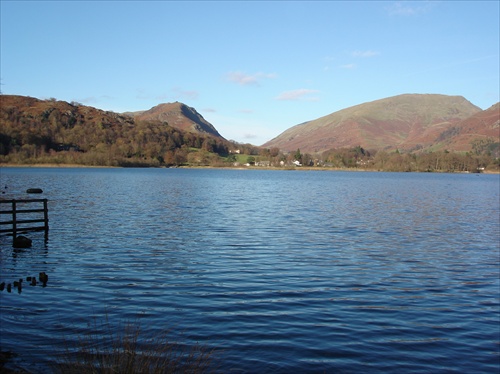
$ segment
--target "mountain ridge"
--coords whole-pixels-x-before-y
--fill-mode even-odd
[[[471,151],[477,142],[500,145],[500,102],[484,111],[461,96],[451,96],[435,94],[403,94],[356,105],[291,127],[281,134],[265,143],[259,148],[277,148],[286,152],[295,152],[298,148],[304,153],[319,153],[333,149],[350,148],[360,146],[369,150],[379,150],[412,152],[429,152],[443,150],[463,152]],[[58,101],[54,99],[42,100],[28,96],[10,95],[1,95],[2,128],[8,125],[12,120],[53,126],[58,123],[68,130],[77,124],[80,133],[87,132],[85,124],[97,127],[97,132],[87,134],[87,138],[94,138],[93,143],[107,143],[108,132],[117,126],[134,127],[140,122],[155,123],[160,126],[166,125],[184,132],[225,140],[218,132],[214,126],[207,121],[193,108],[181,102],[159,104],[147,110],[133,112],[117,113],[103,110],[73,102]],[[96,138],[101,131],[104,138],[100,140]],[[58,142],[67,143],[62,137]],[[40,127],[36,132],[44,133]],[[245,146],[241,143],[233,148]]]
[[[129,112],[123,113],[139,120],[144,121],[155,121],[166,122],[171,126],[185,131],[210,134],[210,135],[223,138],[212,124],[205,120],[202,115],[193,108],[183,103],[177,101],[173,103],[162,103],[155,106],[148,110],[133,112]]]
[[[29,160],[52,160],[56,163],[78,163],[90,165],[109,166],[145,165],[154,166],[184,164],[190,156],[193,163],[205,163],[222,155],[226,155],[237,146],[223,138],[197,129],[186,131],[171,125],[166,121],[152,120],[140,120],[132,116],[103,110],[73,102],[59,101],[55,99],[43,100],[31,97],[15,95],[0,95],[0,159],[22,162]],[[188,115],[195,116],[188,111]],[[190,109],[186,106],[185,112]],[[183,109],[179,103],[178,108]]]
[[[352,147],[360,145],[368,149],[391,150],[397,149],[412,152],[441,146],[435,142],[441,136],[464,120],[475,114],[482,112],[482,108],[477,107],[461,96],[451,96],[435,94],[404,94],[360,104],[334,112],[325,116],[293,126],[271,140],[263,144],[263,147],[277,147],[283,150],[292,151],[299,149],[305,152],[315,153],[334,148]],[[441,139],[440,143],[452,136],[454,132],[449,132],[448,137]],[[450,146],[460,142],[447,142]]]

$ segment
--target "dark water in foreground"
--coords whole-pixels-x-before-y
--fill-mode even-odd
[[[24,197],[26,188],[41,187],[49,201],[50,233],[46,243],[41,232],[27,234],[35,241],[32,249],[13,251],[10,238],[0,237],[0,280],[9,282],[44,271],[50,276],[47,287],[24,287],[22,293],[0,291],[0,349],[18,352],[17,361],[29,370],[45,371],[51,359],[64,350],[64,340],[96,318],[106,316],[112,322],[139,320],[143,329],[152,332],[172,328],[193,340],[218,349],[222,372],[275,373],[307,372],[348,373],[372,372],[389,373],[414,372],[498,373],[500,366],[500,270],[499,266],[500,208],[500,177],[496,175],[215,170],[154,169],[0,169],[0,187],[8,186],[3,198]]]

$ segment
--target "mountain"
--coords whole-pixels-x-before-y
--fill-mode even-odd
[[[343,148],[361,146],[367,149],[375,149],[415,151],[432,147],[439,149],[442,142],[452,145],[451,138],[460,133],[464,139],[468,130],[467,125],[460,125],[467,119],[474,115],[479,115],[481,109],[460,96],[451,96],[432,94],[404,94],[358,105],[332,113],[323,117],[294,126],[262,146],[268,148],[275,147],[288,151],[295,151],[299,149],[303,152],[315,153],[335,148]],[[476,135],[485,136],[490,133],[481,126],[478,121],[475,127]]]
[[[442,142],[446,148],[446,149],[456,151],[469,151],[472,143],[492,141],[492,140],[496,139],[496,143],[500,141],[500,103],[497,103],[488,109],[477,113],[462,121],[447,130],[451,137],[444,137],[447,139]]]
[[[27,96],[13,95],[0,95],[0,118],[4,127],[0,129],[0,131],[16,125],[20,126],[29,124],[34,135],[41,128],[56,127],[72,128],[76,125],[85,125],[88,127],[99,125],[102,127],[112,127],[128,125],[132,125],[134,122],[132,118],[112,112],[102,110],[92,107],[79,104],[74,102],[70,103],[53,99],[43,100]]]
[[[207,134],[222,138],[214,126],[204,119],[202,115],[198,113],[195,109],[179,102],[167,103],[160,104],[146,111],[132,112],[123,113],[129,115],[140,121],[153,121],[166,122],[172,127],[191,132]]]
[[[13,95],[0,95],[0,156],[6,162],[30,162],[44,159],[48,162],[115,166],[122,165],[178,165],[187,162],[188,156],[197,157],[194,150],[199,150],[203,157],[199,157],[201,163],[207,163],[211,157],[215,160],[217,155],[227,155],[234,145],[220,136],[210,124],[206,125],[200,120],[193,109],[179,103],[172,105],[179,108],[179,117],[187,123],[190,118],[201,121],[199,125],[190,125],[188,131],[172,126],[163,119],[147,119],[102,110],[72,102],[58,101],[54,99],[42,100],[30,97]]]
[[[35,134],[48,131],[52,134],[59,134],[59,130],[75,132],[75,127],[78,132],[84,133],[88,132],[86,139],[93,138],[103,130],[120,132],[124,129],[133,127],[145,122],[149,122],[160,128],[178,130],[183,133],[188,132],[194,135],[202,137],[208,136],[218,138],[218,140],[225,140],[212,125],[205,120],[195,109],[181,103],[173,103],[161,104],[146,111],[138,112],[118,113],[102,110],[74,102],[70,103],[53,99],[43,100],[27,96],[11,95],[0,95],[0,118],[2,125],[0,132],[9,128],[17,129],[30,125],[30,131]],[[99,142],[109,143],[107,138],[108,134],[102,139],[94,139],[94,143]],[[65,139],[57,139],[58,142],[65,142]]]

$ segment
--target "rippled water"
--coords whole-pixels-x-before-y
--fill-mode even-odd
[[[500,177],[496,175],[232,170],[144,169],[39,169],[1,168],[0,176],[3,198],[26,197],[26,188],[41,187],[49,201],[50,234],[46,243],[42,233],[28,233],[35,243],[30,250],[13,250],[10,238],[0,236],[0,281],[8,282],[44,271],[50,276],[47,287],[24,287],[22,293],[0,291],[1,349],[19,353],[14,362],[29,370],[47,371],[51,360],[65,349],[63,340],[95,318],[106,316],[111,321],[140,321],[142,328],[152,332],[171,328],[195,341],[218,349],[222,372],[340,372],[417,372],[498,373],[500,366],[500,270],[499,266],[500,210]]]

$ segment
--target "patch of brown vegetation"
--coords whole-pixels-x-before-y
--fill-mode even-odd
[[[413,95],[401,95],[351,107],[288,129],[280,135],[262,146],[267,147],[277,147],[283,150],[292,151],[299,149],[304,152],[319,152],[335,148],[354,147],[360,145],[367,149],[416,151],[427,149],[442,149],[446,145],[452,145],[451,139],[460,134],[463,140],[455,139],[457,150],[471,150],[470,140],[474,136],[494,137],[495,122],[498,128],[498,111],[482,115],[482,111],[464,98],[459,96],[431,95]]]
[[[470,150],[471,144],[472,141],[477,140],[496,139],[497,142],[500,141],[500,103],[497,103],[488,109],[477,113],[466,119],[460,122],[456,126],[456,135],[453,136],[445,143],[448,150],[459,151],[466,151]]]
[[[179,102],[167,103],[160,104],[148,110],[131,114],[137,119],[144,121],[153,121],[166,122],[171,126],[186,131],[193,132],[204,133],[219,137],[222,137],[215,128],[214,126],[207,121],[193,108]]]

